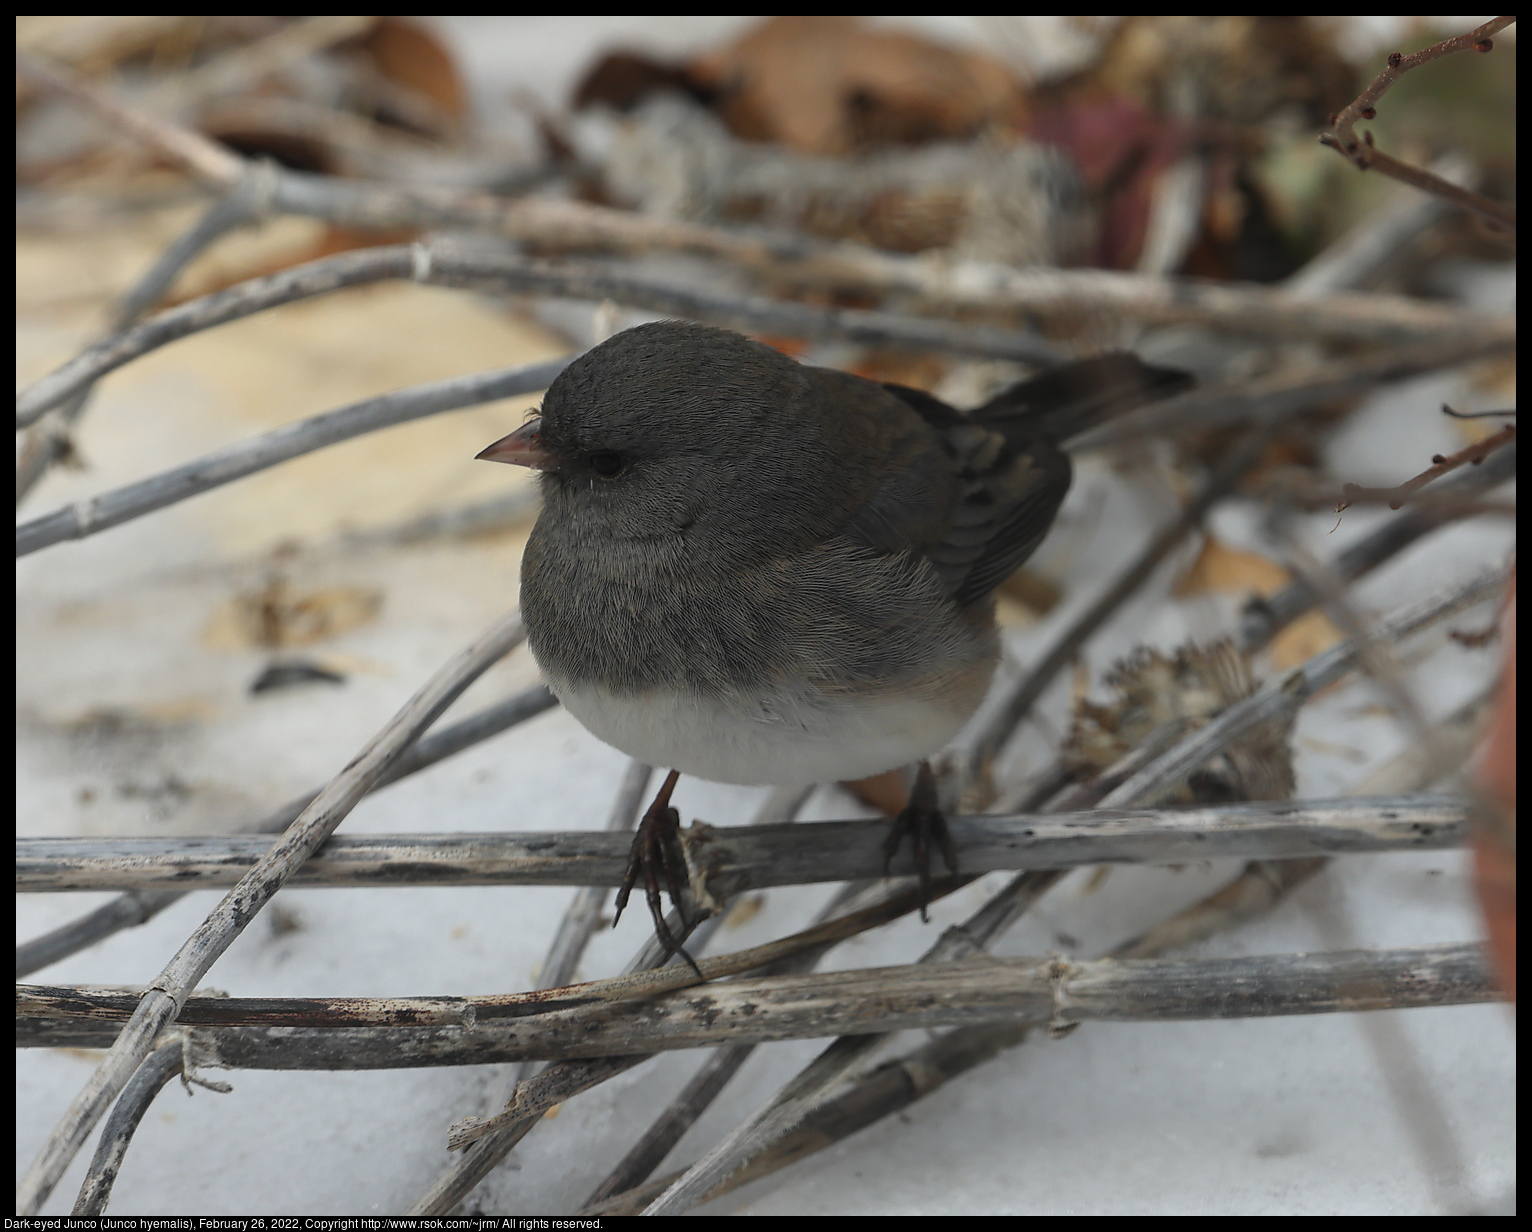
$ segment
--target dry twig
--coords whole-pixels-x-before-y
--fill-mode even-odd
[[[1439,501],[1415,501],[1407,514],[1390,520],[1334,556],[1327,566],[1329,573],[1344,583],[1362,577],[1427,534],[1476,511],[1472,498],[1516,477],[1516,445],[1514,441],[1489,456],[1482,465],[1446,483],[1438,490]],[[1279,592],[1267,598],[1254,597],[1246,603],[1239,621],[1238,644],[1242,652],[1250,655],[1267,646],[1280,630],[1314,607],[1318,599],[1305,580],[1298,576]]]
[[[139,320],[162,297],[181,270],[216,241],[236,229],[256,223],[268,212],[274,183],[274,170],[269,163],[251,163],[236,185],[210,207],[191,229],[175,241],[125,296],[114,314],[108,335],[117,334]],[[47,419],[30,427],[22,441],[17,464],[17,500],[19,504],[51,466],[73,453],[70,433],[84,412],[92,387],[87,386],[72,393]]]
[[[1398,510],[1420,489],[1437,478],[1467,464],[1478,466],[1496,451],[1513,443],[1516,435],[1515,425],[1507,425],[1497,432],[1449,456],[1435,455],[1432,460],[1433,465],[1414,477],[1392,488],[1372,488],[1348,483],[1343,485],[1341,499],[1336,506],[1336,513],[1342,512],[1360,498],[1373,498],[1385,501],[1390,509]]]
[[[1116,863],[1175,864],[1220,857],[1275,858],[1458,846],[1466,838],[1466,803],[1452,798],[1382,797],[1364,800],[1268,801],[1157,810],[1112,803],[1081,812],[953,817],[948,823],[965,874]],[[287,883],[295,888],[379,885],[621,885],[629,841],[621,832],[558,832],[338,836],[328,841]],[[716,829],[697,822],[682,833],[695,898],[723,902],[742,892],[776,886],[880,878],[887,823],[872,819]],[[24,838],[16,841],[16,888],[23,892],[221,887],[237,882],[261,862],[273,845],[262,837],[170,838]],[[890,865],[894,876],[916,872],[914,856],[906,851]]]
[[[173,1037],[160,1043],[134,1074],[107,1118],[72,1212],[74,1216],[99,1216],[105,1213],[111,1190],[136,1129],[160,1090],[178,1075],[183,1075],[183,1042]]]
[[[481,998],[463,998],[460,1007],[438,1004],[455,998],[402,999],[375,1012],[399,1014],[398,1052],[369,1058],[379,1067],[514,1060],[617,1058],[623,1050],[660,1051],[856,1032],[861,1035],[1012,1019],[1064,1027],[1080,1021],[1176,1021],[1479,1003],[1499,998],[1481,945],[1455,944],[1405,949],[1173,960],[956,957],[949,961],[799,975],[750,977],[663,992],[644,999],[642,1016],[602,1000],[496,1021]],[[198,1064],[267,1069],[278,1056],[297,1062],[296,1068],[371,1068],[365,1064],[337,1064],[350,1053],[346,1018],[320,1027],[302,1013],[303,1001],[278,1001],[267,1016],[234,999],[194,998],[183,1009]],[[27,992],[17,998],[24,1014],[60,1017],[58,1000]],[[282,1021],[275,1035],[241,1028]]]
[[[1460,187],[1428,171],[1397,160],[1375,148],[1369,132],[1359,141],[1354,129],[1358,121],[1375,117],[1377,102],[1402,74],[1443,56],[1471,49],[1485,54],[1493,49],[1492,36],[1515,21],[1515,16],[1499,16],[1464,35],[1446,39],[1407,56],[1397,52],[1389,54],[1386,67],[1360,95],[1332,118],[1333,131],[1319,136],[1322,143],[1339,152],[1361,170],[1376,170],[1476,213],[1508,229],[1515,230],[1516,209]]]

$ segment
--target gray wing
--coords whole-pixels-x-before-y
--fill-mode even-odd
[[[1006,389],[966,416],[921,391],[886,385],[949,443],[963,491],[948,530],[927,552],[951,586],[954,600],[965,605],[986,596],[1037,549],[1053,522],[1071,483],[1070,458],[1059,448],[1065,440],[1101,422],[1192,387],[1194,380],[1187,372],[1149,365],[1127,352],[1114,352],[1058,366]]]
[[[1067,455],[1042,438],[1027,446],[1009,441],[1005,433],[986,427],[922,391],[889,385],[883,388],[918,416],[918,430],[904,429],[906,464],[889,470],[890,477],[852,517],[844,533],[857,542],[886,551],[916,550],[932,564],[950,597],[961,607],[983,598],[1030,556],[1044,538],[1068,489],[1072,472]]]
[[[1130,353],[1111,353],[1059,366],[1008,388],[966,416],[924,391],[888,384],[880,388],[904,408],[885,407],[883,420],[897,464],[882,468],[887,478],[853,513],[845,532],[855,541],[885,551],[916,550],[930,561],[954,602],[964,606],[984,598],[1037,549],[1054,521],[1072,480],[1072,466],[1060,443],[1096,423],[1191,387],[1192,378],[1184,372],[1147,365]],[[840,374],[840,380],[857,382],[859,400],[872,398],[870,383]]]

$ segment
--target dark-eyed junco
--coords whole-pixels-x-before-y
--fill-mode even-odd
[[[1102,418],[1184,389],[1190,379],[1119,353],[1067,364],[1007,390],[967,415],[920,391],[800,364],[770,347],[722,329],[668,320],[626,329],[574,361],[549,387],[539,415],[477,456],[540,469],[544,504],[522,558],[521,603],[530,647],[552,690],[587,730],[632,756],[673,771],[640,829],[619,907],[639,869],[663,939],[656,870],[677,886],[676,817],[668,802],[677,772],[739,784],[806,784],[858,778],[926,759],[956,735],[986,694],[999,652],[992,592],[1042,541],[1070,485],[1072,465],[1058,443]],[[913,816],[923,878],[930,816]],[[928,767],[912,807],[935,814]],[[953,865],[938,817],[935,835]]]

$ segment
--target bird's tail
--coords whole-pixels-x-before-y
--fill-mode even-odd
[[[970,413],[972,418],[1010,437],[1045,437],[1057,445],[1119,415],[1182,392],[1196,384],[1191,374],[1180,370],[1148,365],[1129,352],[1114,352],[1061,365],[1006,389]]]

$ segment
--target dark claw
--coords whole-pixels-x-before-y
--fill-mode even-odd
[[[696,963],[672,932],[666,922],[660,895],[660,873],[685,928],[689,930],[681,891],[685,881],[685,863],[679,836],[680,820],[678,811],[668,803],[679,774],[671,771],[637,828],[622,882],[615,900],[615,926],[641,873],[647,902],[657,937],[667,954],[680,955],[700,979],[705,978]]]
[[[892,858],[898,851],[906,834],[911,835],[918,880],[921,920],[928,923],[927,907],[930,900],[931,877],[930,872],[932,838],[940,849],[947,868],[955,876],[958,871],[956,856],[945,819],[939,808],[935,778],[928,762],[922,762],[906,806],[894,819],[884,845],[885,862],[884,871],[887,876]]]

